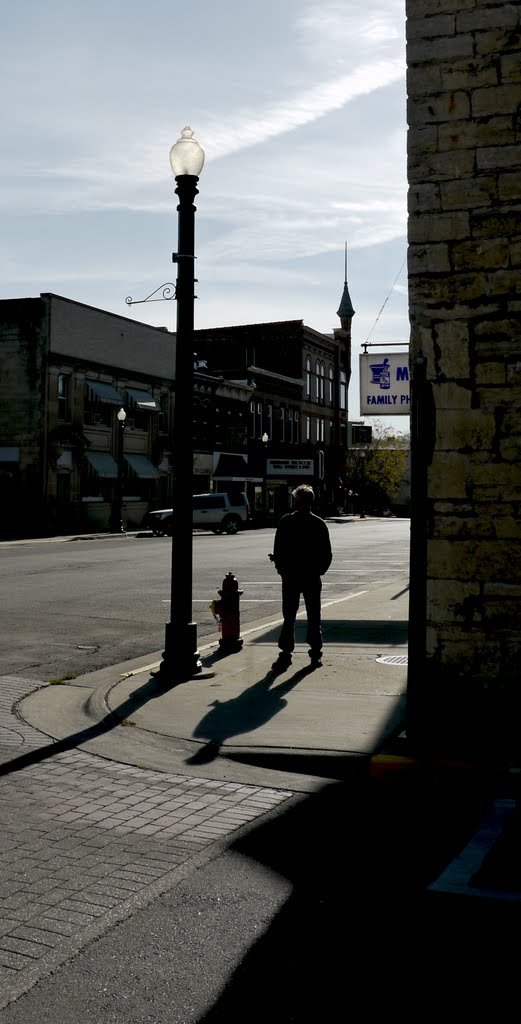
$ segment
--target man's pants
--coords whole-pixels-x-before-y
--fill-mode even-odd
[[[320,577],[305,581],[282,577],[282,609],[284,621],[278,643],[279,648],[285,653],[290,653],[294,650],[295,642],[295,621],[299,606],[301,593],[304,599],[307,616],[307,629],[306,640],[313,654],[320,654],[322,649],[321,614],[321,593],[322,585]]]

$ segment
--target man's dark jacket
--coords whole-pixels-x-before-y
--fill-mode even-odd
[[[320,577],[327,572],[332,560],[332,553],[328,528],[322,519],[309,511],[299,510],[286,515],[280,520],[275,534],[273,558],[277,571],[282,576],[287,576],[302,580]]]

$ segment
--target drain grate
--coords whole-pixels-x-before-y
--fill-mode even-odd
[[[400,665],[408,665],[408,655],[404,655],[394,656],[386,655],[388,656],[380,656],[375,660],[379,663],[385,664]]]

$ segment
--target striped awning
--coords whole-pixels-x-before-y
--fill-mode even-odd
[[[152,412],[159,411],[160,407],[158,402],[149,393],[144,390],[130,387],[125,388],[126,393],[130,400],[129,404],[131,408],[135,407],[143,411],[148,411]]]
[[[123,406],[124,402],[122,398],[114,388],[109,383],[98,381],[86,380],[87,392],[88,400],[91,401],[114,405]]]
[[[108,452],[98,451],[88,451],[85,456],[88,464],[89,472],[93,475],[103,479],[117,479],[118,475],[118,466],[116,461]]]
[[[124,455],[125,459],[133,474],[140,479],[158,479],[160,476],[160,472],[144,454],[131,453]]]

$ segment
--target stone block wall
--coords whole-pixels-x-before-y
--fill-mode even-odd
[[[411,558],[411,647],[409,678],[410,731],[439,745],[482,747],[488,742],[503,750],[518,744],[521,731],[521,69],[521,4],[480,0],[407,0],[408,88],[409,268],[413,418],[412,456],[414,525]]]

